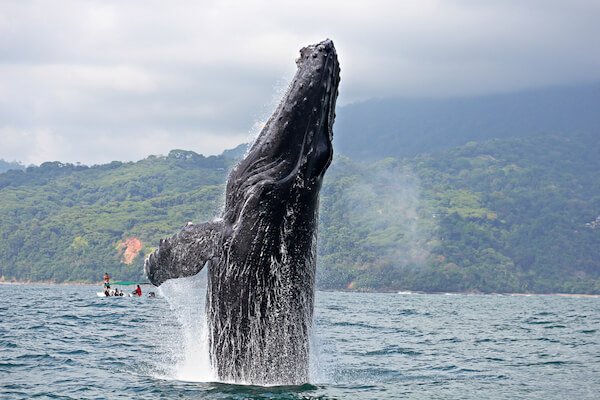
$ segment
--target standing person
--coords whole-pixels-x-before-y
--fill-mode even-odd
[[[106,289],[110,289],[110,277],[108,273],[106,272],[105,271],[104,278],[104,286]]]
[[[134,292],[137,296],[142,296],[142,291],[139,284],[138,286],[137,284],[137,287]]]

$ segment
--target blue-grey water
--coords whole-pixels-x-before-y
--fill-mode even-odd
[[[201,294],[185,285],[157,298],[98,298],[95,293],[99,288],[88,286],[40,285],[0,285],[0,399],[40,398],[191,398],[214,399],[480,399],[597,399],[600,392],[600,299],[551,296],[423,295],[318,292],[316,304],[314,365],[310,384],[288,387],[259,387],[212,382],[202,350],[203,342],[195,332],[203,329],[198,319]]]

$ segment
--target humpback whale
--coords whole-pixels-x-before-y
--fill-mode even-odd
[[[220,380],[241,383],[286,385],[308,383],[309,365],[309,339],[313,318],[319,193],[324,175],[333,158],[332,137],[340,70],[334,45],[330,39],[302,48],[296,61],[298,69],[282,100],[245,156],[231,171],[226,184],[225,205],[220,218],[201,224],[189,224],[173,237],[161,240],[158,249],[146,259],[144,269],[149,280],[157,286],[169,279],[196,275],[203,267],[208,269],[206,309],[211,364]]]

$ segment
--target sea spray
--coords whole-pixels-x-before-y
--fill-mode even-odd
[[[313,320],[313,328],[310,337],[310,348],[309,371],[309,383],[314,384],[322,384],[331,382],[332,369],[333,364],[327,359],[323,345],[322,339],[316,334],[314,325],[315,323]]]
[[[174,360],[171,377],[178,380],[196,382],[209,382],[217,380],[211,366],[209,352],[208,334],[205,309],[206,283],[206,270],[192,277],[176,279],[167,282],[159,287],[159,293],[166,299],[175,318],[180,327],[172,337],[168,337],[169,343],[167,351],[171,353],[165,358]]]
[[[172,322],[178,325],[175,330],[173,326],[164,326],[160,329],[164,344],[156,370],[160,370],[159,379],[172,379],[190,382],[215,382],[220,381],[210,363],[207,320],[205,307],[206,293],[206,269],[194,276],[187,278],[181,278],[167,281],[158,288],[159,295],[167,300]],[[314,327],[310,335],[310,360],[309,369],[310,383],[323,383],[331,381],[331,361],[324,351],[322,340],[316,335]],[[235,382],[240,385],[246,382]]]

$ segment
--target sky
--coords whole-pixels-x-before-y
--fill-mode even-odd
[[[341,69],[339,106],[372,98],[465,96],[524,90],[530,88],[600,81],[600,0],[389,0],[216,1],[152,0],[142,1],[0,0],[0,158],[31,164],[54,161],[90,164],[137,160],[178,148],[214,155],[251,139],[265,122],[294,73],[299,48],[331,37],[337,48]]]

